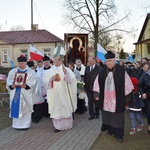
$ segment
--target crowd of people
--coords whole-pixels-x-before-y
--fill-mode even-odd
[[[142,61],[138,61],[135,63],[128,61],[126,63],[120,62],[119,63],[126,71],[130,77],[134,86],[132,101],[128,102],[127,107],[128,111],[129,109],[129,113],[131,124],[131,129],[130,134],[132,135],[136,134],[136,131],[141,131],[144,125],[142,119],[142,118],[146,118],[147,120],[148,127],[147,128],[148,133],[150,134],[150,97],[149,93],[150,87],[150,68],[149,59],[146,57],[145,57],[140,60]],[[138,125],[136,129],[136,122],[137,120]]]
[[[38,123],[44,117],[51,118],[54,128],[54,132],[59,132],[63,130],[71,129],[73,126],[73,122],[76,114],[83,115],[88,109],[89,116],[88,120],[99,119],[100,115],[102,116],[102,122],[101,131],[105,132],[109,135],[114,135],[119,142],[123,142],[124,132],[124,116],[126,109],[128,109],[131,123],[131,129],[130,134],[134,135],[137,131],[141,131],[143,127],[142,117],[146,117],[148,125],[148,132],[150,135],[150,76],[149,63],[147,58],[143,58],[142,61],[135,64],[129,62],[125,63],[120,61],[117,65],[114,52],[108,51],[105,55],[106,60],[105,64],[97,62],[95,58],[89,55],[87,66],[83,66],[81,59],[76,59],[75,62],[70,62],[66,65],[64,65],[64,61],[65,51],[63,47],[59,46],[54,49],[53,60],[49,57],[45,55],[42,60],[38,61],[36,66],[33,61],[27,61],[26,57],[21,54],[18,58],[18,67],[11,70],[8,74],[6,82],[6,86],[10,96],[10,116],[12,119],[12,127],[18,130],[27,130],[31,127],[31,122]],[[136,124],[137,120],[138,126]]]

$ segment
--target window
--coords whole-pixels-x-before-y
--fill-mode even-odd
[[[44,55],[46,55],[50,57],[51,57],[51,49],[50,48],[48,49],[44,49]]]
[[[148,54],[150,54],[150,45],[148,45],[147,51],[148,49]]]
[[[7,50],[3,50],[3,62],[8,62],[7,57]]]
[[[27,61],[28,59],[28,53],[27,49],[22,49],[20,50],[21,54],[22,54],[27,57]]]

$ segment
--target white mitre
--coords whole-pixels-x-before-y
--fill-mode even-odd
[[[66,54],[66,53],[65,49],[61,46],[57,46],[53,51],[53,56],[54,58],[57,57],[63,58]]]

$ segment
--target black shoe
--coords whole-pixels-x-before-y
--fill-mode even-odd
[[[123,138],[117,138],[118,142],[122,143],[123,142]]]
[[[87,119],[90,120],[94,119],[94,116],[91,116]]]
[[[38,121],[31,121],[36,124],[40,122]]]
[[[106,135],[107,133],[107,135],[111,135],[113,134],[107,131]]]
[[[99,116],[94,117],[97,119],[99,119]]]
[[[20,129],[16,128],[16,130],[21,130],[19,131],[23,130],[21,131],[26,131],[30,128],[18,128]]]
[[[56,133],[61,131],[62,130],[55,129],[54,132]]]
[[[87,111],[87,107],[85,105],[85,111]]]
[[[26,131],[30,128],[25,128],[21,130]]]
[[[80,112],[79,115],[83,115],[84,113],[85,112]]]
[[[148,131],[148,134],[150,134],[150,130],[146,130]]]
[[[44,115],[45,118],[50,118],[50,117],[49,113],[48,115]]]

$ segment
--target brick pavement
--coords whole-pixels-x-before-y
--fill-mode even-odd
[[[32,124],[30,129],[26,131],[20,131],[16,130],[11,127],[9,127],[5,129],[0,131],[0,150],[89,150],[91,146],[94,142],[100,133],[101,119],[94,119],[90,121],[87,118],[89,117],[87,111],[85,114],[81,115],[76,115],[76,118],[74,122],[74,126],[72,129],[63,131],[54,134],[54,130],[51,119],[47,118],[43,118],[38,124]]]

